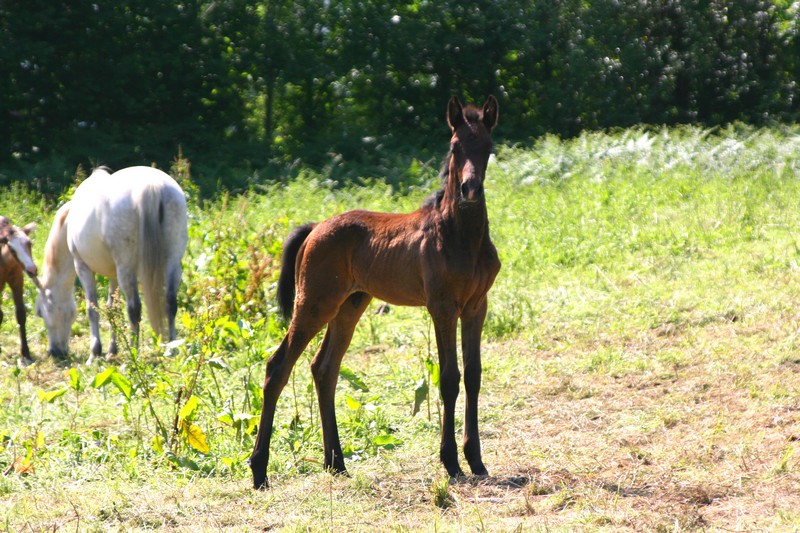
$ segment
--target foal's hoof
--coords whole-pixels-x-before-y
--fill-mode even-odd
[[[472,473],[474,477],[481,479],[488,477],[489,477],[489,474],[486,468],[482,465],[480,467],[472,468]]]
[[[254,490],[259,490],[261,491],[269,489],[268,479],[266,475],[261,476],[253,474],[253,486]]]
[[[327,473],[333,476],[338,477],[344,477],[348,478],[351,477],[348,471],[344,467],[340,468],[330,467],[326,467],[325,469]]]
[[[25,368],[31,365],[36,361],[30,357],[26,357],[22,356],[18,359],[18,366],[21,368]]]
[[[449,481],[451,484],[455,484],[467,479],[466,475],[460,468],[453,473],[449,473]]]

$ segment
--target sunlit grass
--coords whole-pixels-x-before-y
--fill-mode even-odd
[[[486,186],[492,235],[504,265],[492,291],[484,335],[481,416],[484,457],[493,478],[450,484],[438,462],[440,405],[434,392],[412,417],[415,391],[437,359],[431,319],[423,309],[393,307],[381,314],[375,301],[362,318],[344,363],[366,385],[366,392],[340,379],[336,413],[352,479],[322,473],[321,436],[309,363],[320,341],[316,339],[300,359],[278,405],[270,466],[273,488],[264,494],[250,492],[247,458],[252,448],[265,362],[284,334],[285,324],[276,314],[274,291],[283,239],[294,226],[355,208],[391,211],[413,211],[438,185],[430,168],[400,194],[374,178],[362,185],[338,186],[305,171],[298,180],[193,205],[179,320],[183,343],[172,357],[160,357],[148,339],[143,355],[148,373],[134,380],[131,361],[122,356],[112,364],[135,384],[131,399],[112,385],[96,387],[91,383],[108,365],[85,367],[87,326],[81,315],[72,344],[74,357],[62,366],[47,358],[42,322],[30,313],[28,325],[35,366],[16,368],[17,334],[9,299],[4,298],[0,374],[0,516],[10,529],[106,528],[240,529],[369,529],[422,530],[573,528],[647,530],[797,528],[800,383],[798,358],[800,226],[797,130],[758,130],[740,127],[712,131],[688,128],[589,133],[569,142],[546,136],[530,147],[499,147],[490,165]],[[207,436],[209,451],[203,454],[180,439],[160,444],[147,397],[170,429],[194,378],[198,403],[191,419]],[[14,189],[0,196],[1,213],[19,223],[40,222],[33,250],[39,260],[52,213],[32,194]],[[78,374],[82,388],[70,386],[69,369]],[[463,391],[456,426],[462,425]],[[35,293],[26,287],[30,307]]]

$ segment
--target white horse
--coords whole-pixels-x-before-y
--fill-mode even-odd
[[[104,167],[98,168],[78,186],[71,200],[62,206],[57,212],[46,243],[40,279],[42,287],[36,300],[36,312],[44,321],[49,335],[49,355],[62,357],[67,354],[71,328],[76,316],[77,307],[74,297],[74,283],[76,272],[84,290],[91,330],[91,358],[102,353],[97,308],[98,297],[95,273],[109,278],[108,304],[110,308],[116,287],[120,287],[125,296],[134,345],[138,347],[141,304],[137,283],[142,282],[145,303],[152,328],[157,335],[162,336],[164,317],[167,316],[169,340],[176,338],[175,319],[177,308],[177,293],[182,273],[181,261],[188,242],[186,198],[180,186],[167,174],[154,168],[141,166],[122,169],[112,174]],[[109,355],[117,353],[115,333],[112,328]]]

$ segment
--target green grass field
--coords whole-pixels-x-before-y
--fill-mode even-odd
[[[336,400],[339,426],[351,478],[324,473],[318,412],[308,365],[319,340],[303,356],[279,402],[269,473],[272,488],[253,492],[247,462],[255,435],[265,361],[281,338],[286,324],[276,318],[274,292],[282,240],[294,226],[354,208],[412,211],[436,188],[436,163],[418,164],[420,179],[395,189],[376,179],[341,188],[308,171],[292,183],[265,187],[245,195],[191,203],[190,242],[185,261],[178,342],[163,350],[148,337],[141,350],[88,366],[88,323],[82,313],[75,325],[70,359],[59,364],[46,356],[46,336],[41,319],[29,314],[29,339],[37,364],[17,367],[18,338],[9,296],[4,298],[0,368],[0,527],[10,531],[174,530],[239,531],[334,531],[781,530],[800,530],[800,209],[800,130],[732,128],[712,131],[690,128],[588,134],[568,141],[544,137],[532,147],[499,147],[486,178],[491,230],[504,266],[490,295],[490,311],[484,331],[484,372],[480,411],[483,451],[490,478],[449,481],[438,461],[439,418],[433,326],[423,309],[393,307],[381,314],[376,301],[363,317],[347,356]],[[0,196],[0,213],[20,224],[39,221],[34,248],[38,263],[55,206],[14,188]],[[105,320],[125,329],[122,311],[104,310]],[[28,285],[28,305],[33,308],[34,289]],[[463,392],[456,421],[460,432]]]

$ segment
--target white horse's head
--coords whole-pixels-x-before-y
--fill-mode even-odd
[[[66,202],[56,213],[45,247],[41,271],[42,273],[35,309],[36,315],[43,319],[48,333],[49,343],[48,354],[58,357],[67,356],[72,324],[77,316],[77,307],[74,297],[74,264],[67,245],[66,219],[69,212],[70,202]]]
[[[71,329],[77,314],[77,305],[71,294],[67,297],[57,297],[51,289],[44,287],[38,294],[35,305],[36,315],[42,318],[48,332],[49,343],[48,354],[57,357],[65,357],[68,351]]]

